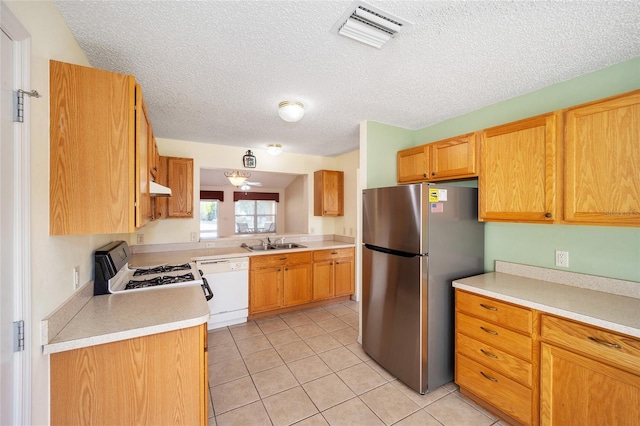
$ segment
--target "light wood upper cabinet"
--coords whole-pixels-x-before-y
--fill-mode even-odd
[[[480,149],[481,155],[479,177],[479,219],[486,221],[501,221],[550,223],[556,220],[556,183],[557,129],[558,113],[551,113],[483,130],[481,136]]]
[[[167,185],[172,191],[172,196],[167,199],[167,218],[193,218],[193,158],[166,157],[167,177]]]
[[[51,425],[87,424],[104,425],[150,424],[167,424],[169,418],[172,424],[207,425],[208,401],[207,329],[204,325],[62,352],[52,354],[50,358],[51,414]]]
[[[427,180],[430,174],[429,169],[429,149],[427,145],[420,146],[403,150],[397,152],[397,180],[398,184],[407,183],[423,182]]]
[[[640,226],[640,90],[628,94],[567,109],[565,113],[564,156],[564,220],[570,223]]]
[[[429,144],[430,171],[429,180],[433,181],[474,177],[478,175],[478,164],[479,160],[477,138],[476,132]]]
[[[142,94],[136,89],[135,77],[111,72],[54,61],[50,61],[50,235],[132,233],[149,219],[150,212],[147,140],[144,132],[149,132],[143,120]],[[145,142],[138,144],[138,137]],[[141,159],[137,165],[136,157]]]
[[[136,221],[137,227],[146,225],[152,218],[150,191],[149,189],[151,177],[150,171],[151,159],[151,151],[152,131],[145,103],[142,96],[142,90],[139,84],[136,84],[136,153],[135,162],[136,172],[135,176],[136,182],[135,186],[136,190]]]
[[[344,172],[340,171],[326,170],[319,170],[314,173],[314,216],[344,216]]]

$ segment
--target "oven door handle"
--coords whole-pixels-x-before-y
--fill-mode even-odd
[[[203,282],[202,287],[207,301],[211,300],[213,297],[213,293],[210,287],[206,278],[202,277]]]

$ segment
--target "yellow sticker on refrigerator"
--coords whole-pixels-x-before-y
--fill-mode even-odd
[[[439,194],[439,190],[437,189],[429,189],[429,202],[431,203],[440,201],[439,200],[438,196]]]

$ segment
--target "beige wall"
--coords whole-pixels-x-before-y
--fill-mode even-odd
[[[309,228],[309,216],[312,212],[307,211],[310,196],[306,190],[309,176],[303,175],[297,177],[286,189],[285,193],[287,202],[285,206],[285,218],[286,224],[285,231],[289,233],[307,233]]]
[[[31,206],[31,291],[32,295],[30,333],[28,337],[32,346],[31,384],[32,402],[31,424],[42,425],[49,423],[48,407],[49,403],[48,381],[49,369],[49,357],[42,355],[40,333],[40,321],[74,293],[72,274],[73,266],[80,265],[80,282],[84,283],[93,278],[93,250],[115,239],[127,238],[127,235],[104,235],[56,237],[49,237],[49,60],[53,59],[88,66],[88,62],[53,3],[49,1],[5,1],[8,7],[30,34],[31,88],[43,95],[40,99],[31,99],[31,119],[23,125],[29,126],[31,138],[30,202]]]
[[[352,228],[355,236],[356,217],[355,198],[356,171],[358,167],[359,156],[357,151],[337,157],[329,157],[284,153],[275,157],[260,149],[252,149],[257,158],[258,171],[281,172],[310,176],[305,182],[307,195],[305,199],[295,199],[295,203],[306,203],[307,217],[294,219],[296,228],[304,226],[304,221],[309,222],[304,231],[314,235],[341,234],[345,228],[347,236]],[[194,188],[195,206],[193,219],[174,219],[152,222],[136,233],[144,233],[144,244],[154,244],[188,242],[192,232],[199,233],[199,207],[197,201],[201,168],[229,168],[238,163],[247,150],[243,148],[186,141],[157,138],[158,149],[161,155],[166,156],[186,157],[194,159]],[[313,172],[320,169],[345,170],[345,216],[341,218],[313,217]],[[291,216],[300,213],[285,212],[286,221],[291,220]],[[130,239],[129,244],[137,244],[135,233]],[[305,197],[294,193],[296,197]],[[291,232],[287,224],[287,232]],[[284,196],[289,197],[285,191]]]

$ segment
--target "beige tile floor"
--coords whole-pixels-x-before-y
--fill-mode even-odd
[[[221,426],[234,425],[298,425],[302,426],[325,425],[393,425],[404,426],[417,425],[473,426],[503,425],[495,417],[461,395],[453,381],[423,396],[407,387],[382,368],[365,353],[358,342],[358,303],[350,301],[272,317],[211,331],[209,335],[209,379],[210,389],[209,424]]]

